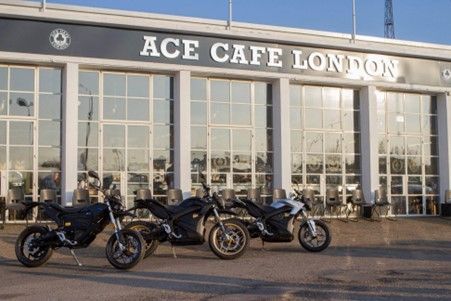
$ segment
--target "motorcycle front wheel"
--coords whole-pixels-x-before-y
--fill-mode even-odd
[[[137,265],[142,259],[144,255],[145,251],[145,244],[144,240],[139,232],[133,230],[127,229],[122,229],[118,234],[122,242],[122,249],[121,245],[117,239],[117,235],[113,234],[109,239],[106,246],[106,256],[111,265],[118,269],[130,269]]]
[[[144,221],[134,221],[126,225],[125,224],[125,229],[129,229],[137,231],[141,234],[145,241],[146,245],[145,254],[144,253],[144,258],[146,258],[151,255],[155,252],[159,245],[159,241],[148,238],[148,237],[153,229],[154,231],[157,227],[157,225],[153,223]]]
[[[27,267],[36,267],[40,266],[44,264],[48,261],[51,256],[53,252],[52,248],[48,246],[42,246],[41,242],[39,241],[41,237],[48,233],[49,229],[45,227],[33,225],[28,227],[21,232],[16,241],[15,248],[16,257],[20,263]]]
[[[316,236],[313,236],[307,223],[301,224],[298,234],[299,241],[303,248],[311,252],[318,252],[322,251],[328,247],[331,241],[331,236],[330,231],[328,227],[324,222],[319,220],[315,220],[316,232]]]
[[[250,240],[250,236],[248,230],[243,224],[243,223],[236,219],[229,219],[222,221],[226,233],[223,232],[222,228],[218,222],[212,228],[209,235],[209,242],[210,248],[215,255],[222,259],[229,260],[238,258],[244,254],[249,245]]]

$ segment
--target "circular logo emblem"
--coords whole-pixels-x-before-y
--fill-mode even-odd
[[[55,49],[60,50],[64,50],[66,49],[70,46],[71,42],[71,37],[69,33],[65,30],[61,29],[54,29],[50,34],[49,39],[50,43]]]
[[[451,78],[451,71],[450,69],[446,69],[442,71],[442,75],[445,80],[450,80]]]

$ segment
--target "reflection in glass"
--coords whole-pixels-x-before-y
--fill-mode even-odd
[[[309,153],[322,153],[323,151],[323,134],[321,133],[308,132],[305,134],[306,140],[306,152]]]
[[[417,133],[421,131],[421,122],[420,115],[405,114],[405,120],[406,132],[413,132]]]
[[[9,140],[10,144],[15,145],[33,145],[33,122],[29,122],[11,121],[10,123],[10,127],[9,132],[10,130]]]
[[[432,157],[428,158],[425,158],[425,173],[428,175],[437,175],[438,173],[438,158],[436,157]]]
[[[26,68],[17,68],[14,67],[10,68],[10,90],[15,91],[26,91],[33,92],[34,90],[34,69]]]
[[[104,170],[109,171],[124,171],[125,169],[124,167],[125,165],[124,150],[114,148],[116,149],[104,149],[103,154],[103,166]]]
[[[149,169],[149,154],[148,150],[134,149],[129,149],[127,153],[128,161],[127,160],[128,166],[128,170],[131,171],[148,171]]]
[[[232,93],[232,102],[237,103],[250,103],[251,96],[250,89],[250,83],[240,82],[232,82],[232,87],[231,85]]]
[[[418,94],[405,94],[404,108],[405,112],[410,113],[420,114],[420,95]]]
[[[9,166],[11,170],[33,170],[33,148],[31,147],[10,147],[9,150]]]
[[[172,150],[157,150],[159,151],[154,151],[153,160],[153,165],[154,171],[163,172],[173,171],[173,164],[174,160],[173,159],[173,155],[174,155]]]
[[[291,148],[291,152],[293,152],[297,153],[302,152],[302,131],[291,130],[291,139],[290,144]]]
[[[52,189],[57,191],[57,195],[61,193],[61,172],[39,172],[38,175],[38,192],[42,189]]]
[[[46,119],[61,119],[61,96],[59,95],[40,94],[39,97],[39,118]]]
[[[440,202],[439,201],[439,197],[437,196],[427,196],[426,201],[426,214],[429,215],[438,215],[440,211],[439,206]]]
[[[61,69],[40,68],[39,71],[39,92],[54,93],[61,93]]]
[[[230,122],[230,117],[229,106],[228,104],[216,103],[212,103],[211,106],[211,122],[215,124],[229,124]]]
[[[39,147],[38,156],[38,163],[39,169],[55,169],[59,170],[61,166],[60,164],[61,156],[60,152],[60,148],[43,147]]]
[[[6,146],[0,146],[0,170],[6,170],[7,166],[6,165]]]
[[[251,106],[249,105],[234,104],[231,106],[232,110],[231,122],[236,125],[250,125],[251,123]]]
[[[26,116],[34,116],[34,94],[30,93],[10,93],[9,108],[9,115]]]
[[[160,149],[168,149],[173,147],[173,130],[172,126],[160,125],[155,125],[154,128],[154,148]]]
[[[103,130],[103,145],[106,147],[125,147],[125,126],[121,125],[104,125]]]
[[[391,198],[392,208],[392,213],[398,215],[406,214],[406,202],[405,197],[401,196],[395,196]]]
[[[379,156],[379,173],[382,174],[386,174],[387,172],[387,158],[384,156]]]
[[[426,190],[426,194],[439,194],[439,178],[437,177],[432,177],[426,176],[428,177],[425,177]]]
[[[211,148],[213,149],[226,150],[230,149],[230,130],[226,129],[213,128],[212,130],[211,128]]]
[[[360,158],[360,156],[358,155],[347,155],[345,156],[346,164],[346,173],[349,174],[353,174],[353,173],[357,174],[361,173]]]
[[[256,172],[259,172],[272,173],[273,160],[273,156],[272,153],[257,153],[256,156],[256,167],[255,165]]]
[[[88,95],[98,95],[99,93],[99,87],[98,89],[99,81],[99,72],[81,71],[79,73],[79,94]]]
[[[392,176],[391,179],[391,193],[394,194],[403,194],[404,187],[403,182],[403,177],[401,176]]]
[[[326,133],[325,136],[325,152],[328,153],[342,153],[342,145],[341,147],[342,138],[341,134],[337,133]]]
[[[340,111],[338,110],[324,110],[324,128],[327,129],[341,129],[341,122]]]
[[[192,151],[191,154],[191,171],[194,172],[201,172],[206,171],[207,159],[207,154],[206,152],[198,151]]]
[[[114,98],[104,97],[103,115],[105,119],[125,120],[126,118],[125,111],[126,113],[126,103],[124,98]]]
[[[129,147],[133,147],[148,148],[149,146],[149,127],[147,126],[130,126],[132,125],[128,126],[128,140],[127,142]]]
[[[9,182],[8,189],[15,189],[20,188],[24,191],[25,195],[29,195],[33,194],[33,173],[31,172],[19,171],[13,171],[8,173]]]
[[[320,109],[305,109],[305,117],[304,115],[305,121],[305,127],[308,128],[315,128],[319,129],[323,127],[322,122],[322,117],[323,111]]]
[[[407,191],[408,189],[408,194],[417,194],[421,195],[422,193],[422,184],[421,177],[408,177],[408,186]]]
[[[173,77],[171,77],[163,75],[156,75],[152,78],[154,78],[153,84],[154,98],[169,99],[173,99],[174,81]]]
[[[332,109],[340,109],[340,89],[336,88],[331,88],[327,87],[323,89],[324,93],[323,95],[324,99],[324,107]]]
[[[211,153],[211,164],[212,172],[230,172],[230,152],[220,152],[216,151]]]
[[[252,165],[250,153],[245,153],[241,154],[237,153],[234,153],[233,158],[233,163],[232,161],[233,167],[233,172],[251,172],[251,165]]]
[[[257,151],[272,151],[272,130],[260,129],[255,129],[255,146]]]
[[[95,122],[79,122],[78,127],[78,146],[82,146],[95,147],[98,145],[98,124]]]
[[[127,78],[127,92],[128,96],[135,97],[148,97],[149,95],[149,79],[147,76],[135,75],[128,75]]]
[[[390,170],[392,174],[405,174],[405,158],[403,157],[397,157],[391,156],[390,159]]]
[[[407,173],[410,174],[421,174],[421,157],[408,157],[407,160]]]
[[[250,151],[251,149],[251,131],[249,130],[242,130],[234,129],[233,132],[233,143],[232,148],[233,150],[237,150]]]
[[[205,127],[198,127],[192,126],[191,129],[191,148],[194,149],[207,149],[207,128]]]
[[[8,88],[8,68],[4,67],[0,67],[0,90],[7,90]]]
[[[207,96],[206,95],[206,83],[207,83],[205,79],[197,78],[192,78],[191,81],[191,100],[206,100]]]
[[[207,122],[207,107],[206,103],[196,102],[191,102],[191,124],[206,124]]]
[[[7,113],[8,98],[8,94],[5,92],[0,92],[0,115],[6,115]]]
[[[315,155],[307,154],[306,157],[306,164],[307,172],[310,173],[322,173],[323,171],[323,156],[321,155]]]
[[[104,90],[104,95],[109,96],[126,96],[126,76],[123,74],[118,74],[104,73],[103,80]]]
[[[79,96],[78,116],[79,120],[98,120],[98,97],[90,96]]]
[[[310,86],[306,86],[304,87],[305,105],[307,107],[322,107],[322,96],[321,87]]]
[[[409,196],[408,198],[408,202],[409,214],[423,214],[423,206],[422,197],[420,196]]]
[[[211,93],[210,91],[211,97],[211,101],[218,102],[229,102],[229,97],[230,93],[229,88],[230,90],[229,82],[227,81],[213,80],[210,83]]]
[[[325,157],[326,169],[326,173],[340,173],[342,172],[341,161],[341,156],[339,155],[326,155]]]
[[[83,148],[79,148],[78,155],[78,170],[82,170],[86,171],[93,170],[97,170],[98,168],[98,150],[94,148],[87,148],[89,149]]]
[[[130,99],[130,97],[127,101],[127,120],[148,121],[149,119],[149,103],[148,99]],[[165,112],[163,113],[159,111],[154,111],[154,121],[156,122],[160,122],[158,119],[163,116],[164,116],[165,120],[169,119],[170,115],[168,117],[168,113]]]
[[[272,107],[264,106],[256,106],[254,107],[255,115],[254,113],[255,119],[255,126],[258,127],[272,127]]]
[[[46,121],[43,120],[39,121],[39,145],[56,146],[60,146],[60,122],[50,121]]]

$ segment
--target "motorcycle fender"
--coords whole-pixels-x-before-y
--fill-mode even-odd
[[[219,216],[224,215],[229,215],[236,216],[238,215],[234,212],[226,209],[217,209]],[[205,224],[210,217],[215,217],[213,211],[214,210],[210,210],[205,216],[203,225],[204,224],[205,226]]]

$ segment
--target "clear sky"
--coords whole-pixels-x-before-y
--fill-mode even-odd
[[[351,14],[352,0],[233,0],[233,20],[253,23],[274,25],[339,32],[350,33],[352,29],[352,18]],[[393,0],[394,4],[395,28],[395,34],[397,39],[437,43],[451,45],[451,0]],[[54,2],[86,6],[91,6],[177,15],[227,20],[227,0],[46,0],[50,3]],[[357,12],[357,34],[383,37],[384,33],[384,0],[356,0]]]

